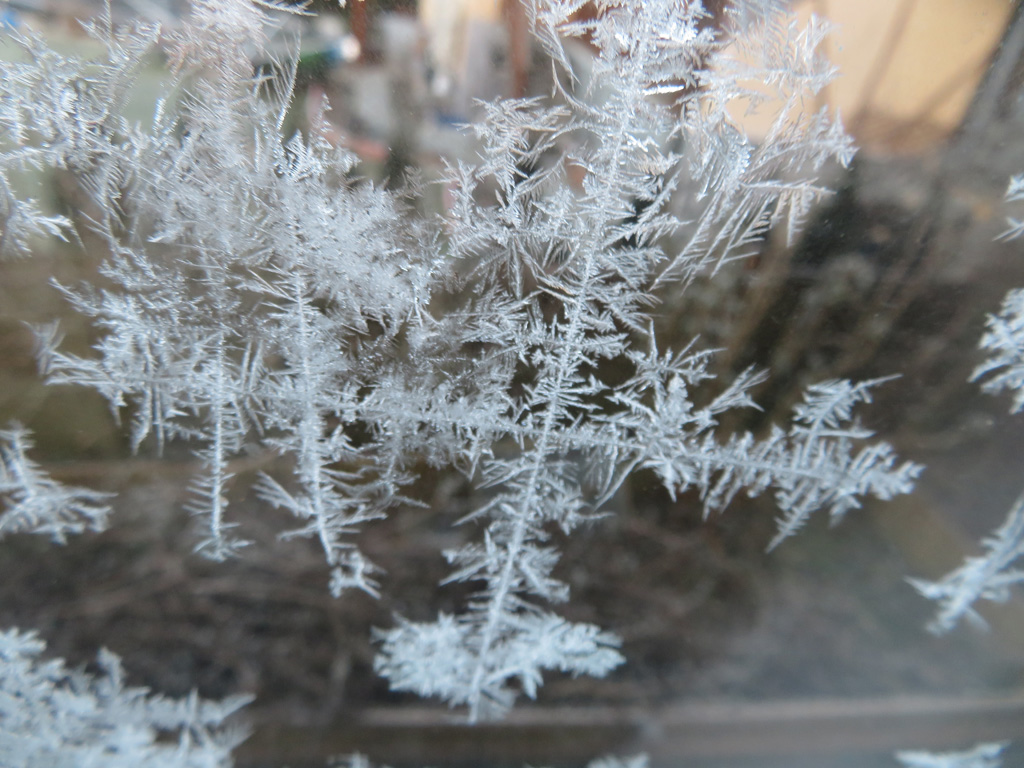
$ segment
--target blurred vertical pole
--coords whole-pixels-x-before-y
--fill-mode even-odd
[[[359,44],[359,56],[357,60],[358,63],[365,63],[367,56],[368,31],[367,18],[367,5],[370,0],[355,0],[357,1],[348,3],[349,9],[349,20],[352,32]]]
[[[530,58],[530,31],[528,27],[528,20],[522,0],[503,0],[503,7],[502,12],[505,22],[508,38],[509,64],[511,70],[510,77],[510,97],[521,98],[527,96]]]

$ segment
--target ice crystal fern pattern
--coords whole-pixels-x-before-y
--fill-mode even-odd
[[[973,606],[979,599],[1005,603],[1010,597],[1011,586],[1024,582],[1024,570],[1016,563],[1024,554],[1024,494],[1020,494],[1002,525],[982,542],[986,550],[983,554],[967,558],[961,566],[935,582],[919,579],[910,580],[922,595],[939,603],[937,614],[929,625],[929,630],[937,634],[951,631],[963,617],[981,626],[986,624]],[[1024,407],[1024,289],[1017,288],[1007,293],[999,313],[988,317],[986,324],[987,328],[978,345],[989,357],[974,370],[970,381],[982,381],[982,390],[989,394],[1012,393],[1011,413],[1019,413]],[[1011,178],[1006,194],[1008,203],[1024,200],[1024,175]],[[1007,230],[999,237],[1014,240],[1024,234],[1024,224],[1010,216]]]
[[[260,445],[290,458],[293,476],[264,476],[257,489],[266,501],[295,515],[299,526],[285,536],[311,536],[324,550],[334,594],[356,587],[375,595],[382,579],[353,539],[358,529],[400,503],[418,462],[460,469],[478,485],[485,501],[464,521],[479,528],[481,541],[447,553],[455,580],[481,585],[463,613],[379,631],[378,669],[395,687],[467,707],[471,720],[502,714],[519,691],[535,696],[545,670],[602,676],[622,661],[617,636],[596,626],[569,623],[553,610],[570,592],[556,572],[557,540],[602,510],[634,469],[652,468],[672,495],[695,489],[711,515],[739,494],[773,493],[781,513],[774,547],[820,510],[836,521],[869,496],[885,499],[910,490],[918,470],[857,424],[852,412],[877,382],[830,381],[809,388],[788,429],[776,428],[766,437],[720,434],[721,414],[753,405],[750,391],[763,377],[750,370],[708,396],[709,351],[660,349],[650,314],[660,295],[684,290],[695,275],[745,255],[775,225],[793,235],[823,190],[814,179],[825,162],[847,163],[853,152],[837,118],[801,110],[834,74],[817,51],[828,27],[816,18],[801,26],[772,0],[735,0],[715,19],[695,0],[598,0],[594,20],[580,21],[581,0],[539,0],[528,5],[537,37],[554,64],[552,97],[494,101],[473,128],[481,147],[478,161],[451,163],[445,179],[454,197],[442,221],[416,219],[390,193],[348,177],[355,159],[312,130],[309,137],[281,134],[294,85],[294,66],[277,60],[275,76],[253,75],[251,52],[265,46],[263,26],[275,3],[197,0],[184,26],[165,42],[172,72],[150,128],[130,124],[117,111],[159,31],[145,24],[118,31],[103,21],[92,28],[108,55],[95,63],[60,57],[31,35],[18,38],[27,56],[0,71],[0,181],[7,252],[25,253],[38,232],[70,233],[71,222],[44,216],[9,181],[19,169],[56,166],[74,170],[92,196],[91,228],[109,251],[101,287],[62,287],[69,301],[104,333],[91,357],[62,352],[58,328],[40,328],[40,365],[50,382],[92,387],[106,397],[116,415],[128,414],[134,447],[188,439],[204,469],[195,482],[192,508],[206,523],[198,551],[217,560],[233,556],[246,544],[228,501],[231,457]],[[770,113],[768,132],[756,143],[746,137],[733,116],[749,108]],[[567,45],[575,39],[595,50],[589,73],[575,72]]]
[[[104,503],[110,495],[83,488],[68,487],[54,481],[26,453],[33,446],[23,426],[14,425],[10,430],[0,431],[0,497],[4,502],[4,509],[0,517],[0,539],[9,533],[28,532],[47,534],[55,543],[65,543],[68,535],[80,533],[86,530],[100,531],[106,526],[110,507]]]
[[[224,725],[224,720],[248,701],[244,696],[220,702],[203,701],[194,695],[177,701],[150,694],[145,689],[125,687],[119,658],[103,650],[96,661],[101,673],[96,676],[67,669],[61,660],[44,661],[40,657],[46,645],[31,633],[9,630],[0,632],[0,763],[9,768],[33,768],[44,765],[59,768],[134,768],[141,765],[154,768],[229,768],[231,749],[244,738],[244,732]]]

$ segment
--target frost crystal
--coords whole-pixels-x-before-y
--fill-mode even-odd
[[[982,542],[987,550],[984,555],[967,558],[963,565],[936,582],[910,578],[910,582],[923,596],[941,603],[937,615],[928,626],[930,632],[941,634],[952,630],[964,616],[982,627],[986,624],[972,606],[980,598],[1002,603],[1010,598],[1010,586],[1024,581],[1024,570],[1012,566],[1024,553],[1024,495],[1021,495],[1009,512],[1002,526],[993,534]],[[1014,395],[1010,413],[1019,413],[1024,407],[1024,289],[1012,289],[1005,297],[999,314],[988,316],[987,329],[979,344],[981,349],[989,352],[989,358],[975,369],[970,381],[984,380],[982,390],[993,395],[1009,389]],[[1024,176],[1016,176],[1011,179],[1006,195],[1007,202],[1024,199]],[[1000,237],[1013,240],[1024,232],[1019,223],[1010,218],[1013,227]]]
[[[1012,567],[1013,563],[1024,554],[1024,496],[1020,496],[1003,523],[989,538],[982,541],[987,551],[983,555],[967,558],[963,565],[936,582],[913,579],[909,580],[925,597],[940,602],[940,609],[928,629],[936,634],[942,634],[954,628],[963,616],[984,627],[984,622],[972,606],[979,598],[1003,603],[1010,598],[1010,586],[1024,581],[1024,570]]]
[[[1000,768],[1002,763],[1000,755],[1008,743],[981,743],[969,750],[961,752],[936,753],[920,751],[901,751],[896,754],[897,759],[907,768]]]
[[[508,306],[497,341],[515,352],[524,393],[515,395],[494,426],[522,447],[517,455],[486,456],[480,469],[485,487],[494,488],[488,501],[467,518],[483,526],[483,541],[446,554],[455,569],[451,580],[484,582],[462,616],[440,616],[435,623],[406,623],[382,633],[377,669],[397,687],[468,706],[471,720],[501,715],[519,690],[533,697],[544,669],[603,675],[620,662],[616,637],[587,624],[571,625],[543,605],[567,600],[569,587],[553,574],[559,556],[551,541],[553,527],[569,533],[607,502],[635,468],[652,468],[672,494],[694,488],[702,494],[707,512],[722,510],[738,492],[753,495],[772,488],[783,514],[773,547],[822,508],[836,521],[868,495],[885,498],[911,490],[918,467],[898,464],[889,445],[864,443],[871,434],[850,420],[853,405],[868,400],[871,383],[827,382],[810,390],[791,430],[776,429],[767,438],[719,436],[719,416],[733,408],[753,405],[748,390],[762,379],[749,370],[712,401],[699,405],[698,386],[708,378],[709,352],[659,353],[648,309],[656,300],[655,288],[682,290],[697,272],[741,255],[773,225],[785,221],[794,233],[821,190],[812,175],[829,157],[846,163],[853,152],[839,124],[826,114],[800,115],[799,107],[834,74],[816,52],[827,28],[816,18],[803,28],[769,3],[733,3],[724,33],[714,30],[699,2],[602,0],[594,21],[576,21],[577,2],[539,2],[531,6],[540,39],[563,71],[555,73],[561,101],[550,106],[537,99],[496,102],[474,128],[484,145],[478,164],[452,166],[449,181],[456,191],[450,240],[456,256],[472,262],[487,291],[512,294],[489,302]],[[742,99],[776,110],[767,136],[759,145],[747,140],[728,110]],[[587,80],[573,70],[563,39],[587,38],[599,51]],[[547,158],[573,132],[567,162],[583,171],[582,189],[573,190],[565,164]],[[603,365],[610,360],[626,361],[634,374],[624,382],[604,379]],[[687,222],[678,216],[680,198],[693,214]],[[769,93],[751,92],[750,81],[764,81]]]
[[[0,538],[9,533],[28,532],[46,534],[58,543],[65,543],[67,536],[88,530],[99,531],[106,527],[110,507],[103,503],[110,495],[83,488],[69,487],[55,481],[26,455],[32,447],[28,431],[19,425],[0,432],[0,496],[5,508],[0,515]]]
[[[96,661],[101,673],[97,676],[67,669],[61,660],[41,660],[46,645],[32,633],[9,630],[0,632],[0,763],[7,768],[35,768],[43,765],[64,768],[231,768],[231,751],[245,736],[244,732],[224,726],[224,721],[248,701],[248,697],[236,697],[219,702],[201,700],[194,694],[179,701],[150,694],[144,689],[126,687],[119,658],[108,651],[101,651]]]
[[[52,53],[37,37],[18,38],[28,61],[0,66],[0,199],[8,250],[23,252],[32,232],[67,226],[35,216],[31,201],[17,201],[7,175],[21,168],[67,167],[92,197],[91,228],[108,251],[100,287],[61,287],[68,299],[102,334],[90,356],[64,352],[56,327],[39,328],[41,367],[51,383],[86,385],[104,395],[116,417],[131,415],[130,440],[135,450],[159,449],[170,440],[190,441],[202,466],[189,505],[205,528],[196,550],[217,560],[236,555],[245,545],[231,500],[233,458],[256,450],[274,451],[286,459],[257,483],[259,497],[298,521],[285,538],[308,537],[324,552],[331,592],[380,590],[381,573],[356,545],[357,531],[397,505],[421,465],[457,468],[478,485],[482,502],[463,522],[478,527],[479,540],[446,554],[457,580],[481,585],[463,612],[382,630],[376,667],[394,686],[466,706],[472,720],[504,713],[519,691],[534,697],[547,670],[602,676],[622,662],[617,637],[602,628],[567,621],[549,607],[568,599],[569,587],[557,576],[557,540],[600,512],[635,469],[652,468],[671,494],[697,490],[708,513],[721,511],[738,494],[774,493],[781,515],[773,548],[821,510],[835,522],[866,499],[908,492],[918,471],[858,424],[852,414],[877,382],[828,381],[809,389],[792,422],[765,435],[722,435],[722,414],[754,403],[749,392],[763,377],[747,370],[715,397],[703,394],[711,355],[693,347],[660,353],[651,310],[667,292],[682,292],[698,274],[745,255],[776,224],[795,237],[814,202],[827,193],[815,179],[825,162],[848,163],[854,151],[836,115],[802,110],[836,73],[818,52],[829,27],[817,17],[802,24],[775,0],[732,0],[716,18],[697,0],[596,0],[594,18],[581,21],[582,0],[538,0],[527,5],[539,41],[555,65],[551,98],[502,99],[483,106],[477,159],[446,166],[451,205],[442,221],[417,218],[396,195],[350,177],[355,156],[330,144],[313,125],[309,136],[282,134],[297,77],[293,57],[265,52],[270,0],[197,0],[178,31],[164,36],[147,25],[118,31],[105,19],[90,29],[107,49],[106,59],[92,63]],[[129,124],[118,113],[145,58],[161,40],[171,68],[151,128]],[[747,109],[768,115],[766,135],[752,142],[734,117]],[[592,66],[574,66],[569,41],[586,41]],[[251,57],[258,51],[273,60],[254,77]]]
[[[1024,289],[1013,289],[1004,298],[1000,314],[990,315],[987,321],[987,329],[978,346],[989,353],[989,358],[975,369],[971,377],[971,381],[985,380],[981,388],[987,393],[996,394],[1006,390],[1013,391],[1013,403],[1010,413],[1019,413],[1024,407]]]

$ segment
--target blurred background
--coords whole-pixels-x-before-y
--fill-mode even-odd
[[[1024,8],[1006,0],[811,0],[792,3],[800,16],[823,15],[837,25],[826,51],[841,73],[821,98],[839,111],[860,149],[852,168],[825,170],[835,195],[819,208],[794,248],[777,239],[657,308],[658,333],[678,348],[694,338],[721,351],[715,365],[725,379],[754,363],[772,372],[756,395],[765,412],[735,426],[759,431],[784,418],[806,384],[827,378],[902,375],[881,388],[862,418],[907,459],[927,465],[914,496],[867,507],[830,531],[819,520],[768,556],[774,513],[770,498],[743,502],[705,523],[695,496],[671,500],[641,472],[612,504],[618,513],[568,540],[560,569],[574,589],[567,616],[620,633],[628,662],[606,680],[550,678],[536,704],[524,701],[505,724],[468,729],[439,705],[393,694],[372,672],[371,626],[389,626],[395,613],[416,619],[456,609],[465,595],[436,585],[447,574],[441,552],[473,532],[449,525],[473,506],[473,489],[458,475],[427,474],[410,492],[430,507],[402,509],[361,536],[365,551],[386,569],[384,599],[329,596],[322,557],[303,542],[279,542],[280,517],[260,505],[246,482],[275,459],[261,455],[236,460],[235,500],[256,544],[237,561],[217,565],[193,557],[194,525],[182,508],[195,463],[186,446],[132,457],[123,431],[93,392],[43,385],[35,368],[30,324],[60,319],[71,350],[85,351],[98,334],[75,316],[51,281],[74,285],[93,276],[102,255],[74,246],[45,246],[29,260],[0,262],[0,426],[16,418],[36,432],[36,457],[60,480],[119,493],[111,531],[77,538],[61,549],[34,537],[10,537],[0,547],[0,625],[37,628],[54,653],[86,665],[102,645],[123,656],[131,682],[179,696],[195,688],[206,698],[252,691],[249,717],[256,734],[239,750],[239,765],[323,765],[327,756],[359,750],[390,765],[581,764],[601,753],[648,751],[655,765],[890,765],[896,748],[960,749],[982,740],[1024,738],[1024,589],[1004,606],[981,606],[990,631],[964,626],[939,639],[923,630],[933,610],[904,580],[909,576],[936,578],[957,566],[1000,521],[1024,485],[1024,416],[1009,416],[1009,399],[984,396],[966,379],[982,358],[976,343],[1007,290],[1024,284],[1024,243],[1000,241],[1008,217],[1023,214],[1002,200],[1010,174],[1024,172]],[[477,117],[477,100],[548,93],[551,65],[531,41],[528,17],[518,0],[351,0],[345,10],[327,1],[312,4],[318,16],[285,21],[272,40],[283,56],[300,33],[299,86],[288,130],[308,130],[312,117],[328,102],[326,137],[359,155],[358,175],[397,188],[422,182],[421,214],[445,215],[442,159],[471,158],[477,147],[462,126]],[[92,51],[78,23],[103,7],[87,0],[0,0],[0,27],[41,29],[59,51]],[[173,30],[187,4],[173,0],[110,0],[114,19],[148,18]],[[52,208],[72,215],[88,206],[73,177],[56,171],[34,181]],[[141,122],[150,115],[163,62],[156,56],[129,108]],[[584,67],[590,52],[582,45],[571,50]],[[745,121],[752,138],[762,129],[754,118]],[[0,56],[15,55],[9,41],[0,41]],[[1004,763],[1021,764],[1022,749]]]

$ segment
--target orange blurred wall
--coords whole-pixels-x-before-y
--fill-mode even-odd
[[[795,6],[804,18],[814,12],[831,20],[836,27],[828,43],[827,54],[842,73],[829,87],[825,100],[840,110],[845,124],[862,146],[893,150],[924,148],[947,137],[960,123],[1013,11],[1013,4],[1007,0],[800,0]]]

